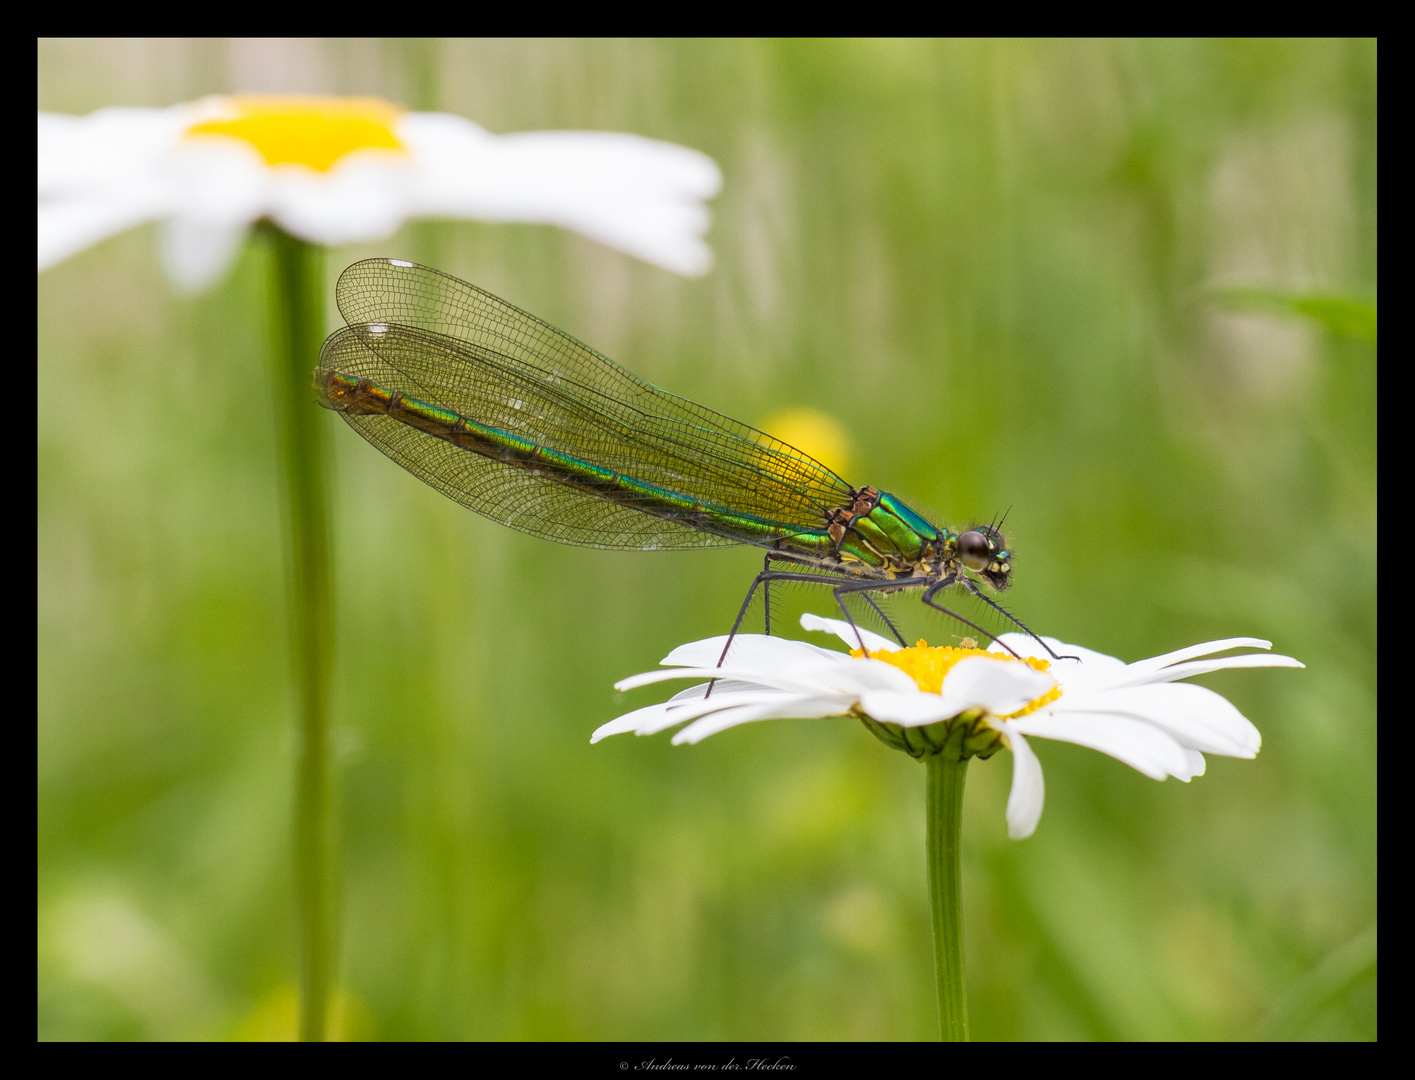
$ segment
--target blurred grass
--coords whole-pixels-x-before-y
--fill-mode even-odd
[[[1313,319],[1333,334],[1373,345],[1377,344],[1377,306],[1375,301],[1362,298],[1287,290],[1254,288],[1230,288],[1216,291],[1215,298],[1231,310],[1265,312],[1280,315],[1297,315]]]
[[[855,449],[854,482],[880,484],[956,524],[1007,509],[1019,567],[1009,602],[1036,629],[1134,659],[1207,638],[1254,633],[1309,669],[1210,676],[1265,733],[1256,762],[1217,760],[1191,785],[1153,783],[1107,757],[1044,743],[1048,804],[1035,839],[1005,839],[1008,754],[970,769],[963,874],[973,1030],[976,1038],[1375,1038],[1376,374],[1374,342],[1222,303],[1218,289],[1359,298],[1376,294],[1376,49],[1373,42],[358,42],[41,41],[39,107],[77,113],[233,90],[360,93],[467,115],[495,131],[576,127],[634,131],[704,149],[724,166],[710,277],[687,282],[551,228],[423,222],[383,246],[334,251],[329,273],[366,254],[412,256],[484,286],[590,342],[647,379],[749,422],[803,407],[837,418]],[[723,632],[759,559],[747,551],[638,554],[565,549],[497,528],[420,486],[328,417],[337,454],[338,716],[344,892],[341,979],[363,1035],[386,1038],[926,1039],[936,1034],[923,858],[923,769],[846,722],[756,724],[687,749],[660,738],[587,743],[593,727],[654,694],[615,694],[613,680],[651,667],[676,643]],[[264,376],[260,253],[253,249],[210,295],[180,301],[160,278],[151,230],[136,230],[39,276],[38,565],[38,1032],[46,1039],[230,1037],[266,1030],[294,976],[289,823],[293,762],[271,393]],[[942,640],[956,631],[903,604],[906,632]],[[1368,940],[1371,965],[1326,978]],[[827,613],[824,597],[798,590],[787,606]]]

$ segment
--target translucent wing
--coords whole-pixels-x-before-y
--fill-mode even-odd
[[[357,432],[392,460],[451,499],[501,524],[556,542],[603,548],[695,548],[731,544],[733,540],[635,509],[631,502],[617,502],[595,496],[518,467],[468,450],[385,415],[340,413]],[[435,388],[426,384],[429,365],[465,362],[456,343],[404,327],[389,326],[373,349],[365,327],[347,327],[330,336],[321,353],[321,367],[369,379],[382,387],[428,402],[440,403]],[[527,424],[498,414],[517,410],[514,395],[482,413],[487,424],[499,418],[505,430],[521,433]],[[533,408],[535,399],[508,379],[501,385]]]
[[[782,534],[822,527],[827,509],[848,504],[851,487],[814,459],[764,433],[650,385],[561,331],[481,290],[433,269],[377,258],[352,265],[341,276],[335,296],[349,327],[330,336],[321,355],[321,366],[355,375],[488,426],[533,438],[537,444],[719,508],[780,523]],[[465,506],[518,529],[563,542],[604,547],[697,547],[731,541],[635,509],[632,499],[614,501],[530,474],[529,470],[477,455],[384,415],[344,415],[351,425],[395,461]]]

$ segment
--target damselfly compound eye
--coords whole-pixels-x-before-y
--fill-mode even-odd
[[[971,571],[979,572],[987,568],[992,558],[992,547],[986,536],[975,530],[970,530],[958,536],[957,547],[964,566]]]

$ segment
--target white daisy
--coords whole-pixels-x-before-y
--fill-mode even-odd
[[[757,720],[855,715],[885,741],[918,757],[942,751],[986,757],[1006,745],[1013,753],[1013,781],[1006,812],[1010,837],[1031,836],[1041,815],[1044,793],[1041,767],[1025,737],[1034,736],[1076,743],[1106,753],[1157,780],[1171,775],[1185,781],[1204,773],[1204,753],[1255,758],[1262,740],[1257,729],[1217,692],[1176,681],[1213,670],[1249,667],[1304,667],[1292,657],[1254,653],[1212,658],[1214,653],[1237,648],[1269,649],[1271,643],[1253,638],[1232,638],[1200,644],[1133,664],[1048,637],[1042,640],[1064,660],[1034,657],[1042,649],[1024,634],[1005,634],[1002,640],[1023,659],[1014,659],[997,641],[988,649],[903,647],[867,631],[860,631],[870,656],[850,655],[776,637],[738,635],[721,669],[716,665],[726,640],[722,637],[682,645],[661,662],[671,670],[648,672],[617,682],[620,691],[677,678],[718,678],[709,696],[705,683],[611,721],[594,732],[592,742],[626,731],[646,736],[686,722],[672,742],[694,743],[728,728]],[[803,615],[804,628],[832,632],[850,647],[857,643],[856,630],[845,622]]]
[[[214,96],[164,109],[109,108],[84,116],[39,113],[39,269],[44,269],[115,233],[150,220],[162,222],[161,250],[173,280],[190,289],[211,283],[229,266],[250,223],[265,217],[300,239],[327,245],[385,239],[410,217],[427,216],[561,225],[680,274],[703,275],[713,257],[703,238],[710,220],[705,202],[721,188],[717,164],[699,151],[630,134],[575,131],[493,135],[462,116],[407,112],[379,99],[355,98]]]

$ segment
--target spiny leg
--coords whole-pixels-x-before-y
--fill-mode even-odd
[[[771,635],[770,582],[770,578],[763,582],[764,606],[764,616],[765,632],[767,636]],[[790,557],[776,552],[769,552],[765,555],[763,573],[770,573],[772,562],[784,562],[789,564],[795,562]]]
[[[853,582],[836,587],[833,591],[838,607],[845,615],[847,621],[856,634],[861,650],[868,653],[860,630],[844,602],[844,596],[859,593],[881,618],[902,646],[908,647],[902,636],[867,593],[874,591],[890,591],[894,589],[908,587],[904,584],[869,581]]]
[[[755,577],[741,606],[734,622],[716,666],[720,668],[740,627],[742,621],[758,586],[768,580],[767,575],[771,572],[765,568]],[[709,697],[717,680],[713,679],[709,683],[704,698]],[[767,555],[767,562],[769,565],[770,555]]]
[[[868,656],[868,650],[864,642],[863,637],[844,601],[844,596],[851,591],[848,586],[838,586],[832,592],[840,610],[844,615],[846,620],[855,632],[861,652]]]
[[[907,647],[907,643],[902,635],[869,594],[866,590],[861,590],[860,593],[863,599],[868,603],[902,647]]]
[[[998,612],[1011,622],[1020,628],[1030,637],[1042,645],[1052,659],[1080,659],[1073,656],[1059,656],[1035,633],[1013,614],[982,593],[970,579],[960,578],[960,582],[969,593]]]
[[[769,587],[770,581],[801,581],[811,583],[828,583],[834,579],[818,574],[796,572],[774,571],[765,569],[756,576],[738,613],[716,666],[720,668],[723,663],[758,586],[763,585]],[[710,696],[711,691],[717,680],[713,679],[709,683],[704,697]],[[777,561],[789,561],[778,556]]]
[[[1021,659],[1019,655],[1004,643],[999,642],[997,635],[991,633],[975,623],[953,611],[933,602],[932,597],[940,590],[959,581],[956,575],[950,575],[928,588],[923,595],[922,600],[924,604],[953,618],[978,632],[990,641],[995,641],[1002,645],[1005,650],[1015,658]]]
[[[812,583],[829,583],[833,581],[845,580],[853,582],[854,578],[838,576],[826,570],[817,573],[807,574],[796,572],[797,576],[787,577],[782,575],[793,573],[788,571],[773,571],[771,567],[773,563],[784,563],[788,565],[801,565],[799,560],[790,555],[779,552],[769,552],[765,555],[763,573],[758,578],[763,587],[765,633],[770,636],[771,632],[770,583],[774,580],[791,580]],[[868,601],[882,620],[902,643],[902,638],[889,620],[873,601]],[[749,590],[747,602],[749,605],[752,594]],[[742,612],[737,620],[740,624]]]
[[[857,630],[852,616],[843,606],[840,596],[841,591],[850,592],[860,591],[862,586],[866,588],[880,588],[878,584],[870,582],[860,583],[853,579],[817,573],[778,571],[764,571],[755,579],[736,621],[718,662],[719,668],[737,632],[751,598],[759,584],[776,581],[804,582],[810,584],[828,584],[844,580],[848,582],[834,590],[837,595],[837,601],[851,626]]]
[[[889,588],[880,582],[862,582],[852,579],[847,579],[847,585],[841,587],[847,593],[859,593],[879,617],[901,646],[907,647],[906,641],[892,622],[868,593]],[[842,580],[838,577],[831,577],[824,574],[809,574],[782,572],[771,572],[764,583],[764,592],[771,580],[785,580],[802,581],[810,583],[825,583]],[[767,555],[768,561],[793,562],[789,557],[774,553]],[[850,613],[842,607],[848,621],[859,637],[859,631]]]
[[[764,631],[766,636],[771,637],[770,579],[763,582],[764,609]],[[770,571],[772,559],[771,552],[764,557],[763,573]]]

